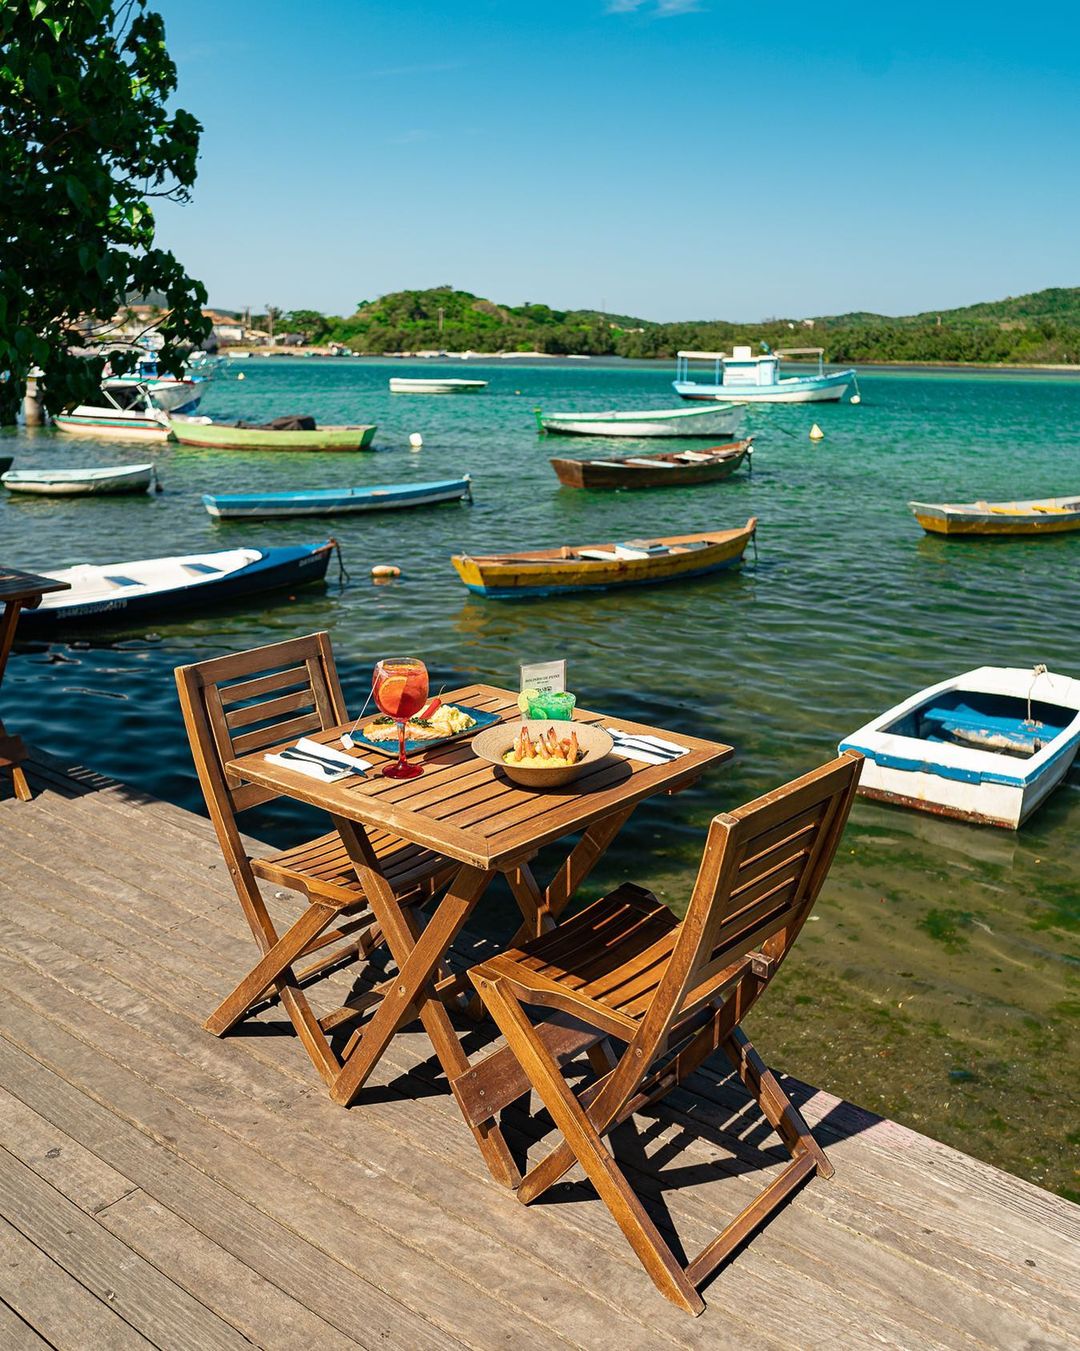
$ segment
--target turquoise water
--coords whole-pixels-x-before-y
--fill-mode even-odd
[[[923,536],[906,507],[908,499],[1058,495],[1080,489],[1080,380],[1048,377],[881,373],[862,377],[862,406],[772,407],[747,414],[755,439],[754,474],[695,489],[601,494],[559,489],[547,456],[608,452],[609,443],[537,437],[531,409],[669,406],[669,369],[572,363],[419,363],[421,373],[478,376],[491,382],[484,394],[451,398],[389,396],[386,377],[414,369],[402,362],[251,359],[222,372],[199,410],[222,418],[312,411],[322,422],[377,421],[379,453],[348,456],[153,450],[166,491],[161,496],[91,501],[0,500],[0,558],[31,569],[337,536],[354,581],[120,635],[111,646],[66,644],[15,653],[3,691],[5,720],[44,745],[191,807],[200,805],[170,677],[173,665],[323,627],[330,628],[350,703],[360,707],[373,659],[396,650],[424,656],[437,685],[475,679],[514,685],[518,661],[566,657],[581,704],[733,743],[738,758],[680,797],[646,804],[596,876],[594,890],[629,875],[654,885],[675,908],[684,906],[708,818],[827,759],[839,738],[913,690],[978,664],[1034,665],[1080,675],[1080,536],[1024,542],[942,541]],[[1080,772],[1076,772],[1019,835],[990,831],[860,802],[816,916],[754,1025],[761,1050],[784,1068],[1050,1187],[1076,1190],[1077,1055],[1069,1046],[1079,1010],[1076,859],[1080,844]],[[760,517],[757,564],[681,586],[511,604],[469,598],[449,564],[450,553],[587,542],[737,525]],[[213,523],[199,503],[200,492],[366,484],[450,477],[473,475],[476,504],[322,522]],[[139,462],[148,451],[27,432],[0,437],[0,454],[17,453],[19,466]],[[366,574],[374,562],[400,565],[401,580],[375,587]],[[303,823],[280,813],[273,822],[282,840]],[[420,453],[407,449],[412,431],[424,436]],[[807,439],[815,419],[826,439]]]

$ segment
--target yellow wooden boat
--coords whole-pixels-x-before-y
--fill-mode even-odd
[[[986,501],[958,504],[908,503],[920,524],[927,533],[950,535],[1029,536],[1063,533],[1080,530],[1080,496],[991,503]]]
[[[756,529],[756,518],[751,517],[742,528],[654,539],[637,539],[621,542],[482,556],[456,555],[451,559],[460,578],[472,593],[503,599],[607,589],[613,587],[678,581],[738,566]]]

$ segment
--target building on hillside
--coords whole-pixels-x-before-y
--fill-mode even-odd
[[[211,337],[220,345],[238,344],[245,341],[245,329],[242,320],[232,315],[211,309],[205,309],[201,312],[212,324]]]

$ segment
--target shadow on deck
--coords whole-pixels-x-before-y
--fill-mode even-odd
[[[757,1347],[1066,1348],[1080,1323],[1080,1208],[810,1086],[783,1080],[837,1167],[833,1181],[813,1179],[706,1289],[707,1313],[694,1321],[667,1305],[642,1272],[601,1203],[577,1173],[527,1210],[490,1180],[420,1030],[398,1036],[353,1110],[333,1106],[279,1011],[270,1006],[223,1041],[207,1034],[200,1021],[251,962],[251,944],[208,822],[93,772],[35,752],[32,803],[0,801],[0,978],[6,993],[0,1004],[0,1345],[16,1347],[496,1347]],[[661,1225],[696,1252],[788,1158],[735,1078],[711,1061],[685,1091],[619,1129],[612,1141]],[[503,1116],[513,1149],[536,1157],[547,1123],[514,1105]],[[329,978],[336,1003],[354,984],[349,971]],[[472,961],[484,945],[475,937],[459,944],[459,958]],[[486,1034],[470,1024],[469,1050],[483,1045]]]

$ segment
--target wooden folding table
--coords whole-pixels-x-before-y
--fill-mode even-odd
[[[417,755],[426,772],[405,782],[381,775],[384,756],[364,753],[376,762],[365,775],[326,784],[267,760],[265,750],[236,759],[225,766],[231,775],[328,811],[341,835],[399,970],[367,1023],[349,1042],[331,1096],[345,1106],[354,1100],[398,1028],[418,1014],[494,1177],[515,1186],[520,1176],[493,1117],[478,1122],[476,1109],[465,1101],[484,1090],[469,1081],[470,1066],[435,984],[442,962],[492,879],[500,872],[507,878],[524,920],[514,939],[532,937],[553,927],[562,911],[642,800],[684,789],[709,768],[733,756],[730,746],[579,710],[575,720],[601,723],[638,735],[659,735],[688,749],[684,756],[655,766],[612,755],[563,788],[538,791],[517,787],[492,765],[475,757],[467,741],[451,743]],[[425,927],[398,904],[367,839],[368,828],[380,828],[456,860],[461,866]],[[513,692],[476,684],[444,694],[444,701],[494,712],[507,721],[519,717]],[[538,884],[529,864],[540,849],[572,835],[580,836],[547,886]],[[344,726],[315,735],[315,739],[337,746]]]
[[[3,605],[3,611],[0,615],[0,686],[14,639],[20,613],[23,608],[36,608],[44,594],[71,588],[69,583],[20,571],[0,564],[0,601]],[[32,796],[21,764],[26,756],[25,747],[20,737],[8,734],[0,717],[0,768],[10,768],[17,797],[25,802]]]

